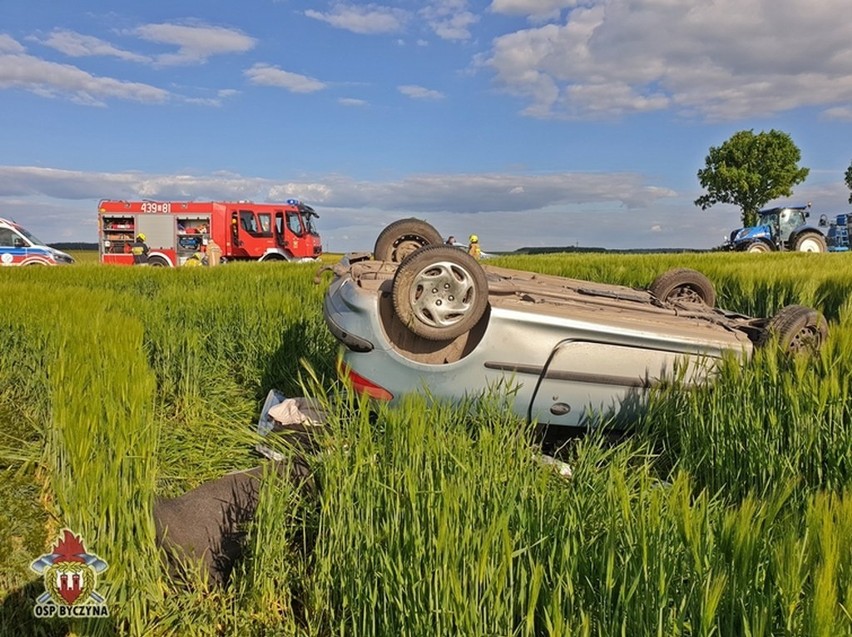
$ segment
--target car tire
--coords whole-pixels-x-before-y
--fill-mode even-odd
[[[442,245],[426,245],[408,255],[398,267],[392,283],[392,298],[394,310],[403,325],[413,333],[427,340],[435,341],[450,340],[469,332],[480,320],[488,307],[488,284],[484,271],[476,259],[456,248]]]
[[[810,307],[799,305],[790,305],[779,310],[768,322],[761,338],[760,345],[764,346],[776,339],[783,350],[791,355],[806,352],[814,352],[818,350],[828,337],[828,325],[822,314]]]
[[[169,264],[164,257],[155,256],[153,257],[149,257],[147,264],[151,267],[169,267]]]
[[[373,253],[376,260],[400,263],[410,254],[419,248],[428,245],[439,245],[443,243],[442,236],[435,228],[425,221],[413,217],[396,221],[388,225],[377,237]]]
[[[813,232],[802,234],[796,239],[795,246],[795,250],[801,252],[808,252],[819,253],[827,251],[827,244],[825,238],[820,234]]]
[[[713,284],[703,273],[687,268],[680,268],[667,271],[658,277],[649,287],[649,291],[660,301],[667,303],[698,303],[714,308],[716,301],[716,292]]]
[[[772,251],[771,247],[765,243],[761,241],[755,241],[746,247],[745,251],[751,253],[767,253]]]

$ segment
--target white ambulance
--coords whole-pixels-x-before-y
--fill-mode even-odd
[[[0,266],[39,265],[57,265],[74,263],[74,259],[66,253],[49,246],[34,236],[21,226],[11,221],[0,218]]]

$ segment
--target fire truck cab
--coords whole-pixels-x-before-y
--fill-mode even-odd
[[[187,202],[102,200],[99,204],[99,249],[101,263],[132,265],[131,243],[142,233],[149,248],[148,265],[174,267],[182,265],[197,252],[221,255],[221,260],[295,261],[314,260],[322,254],[321,239],[312,220],[319,217],[313,209],[297,200],[291,199],[284,203],[222,202]]]
[[[0,218],[0,266],[37,265],[54,265],[74,263],[74,259],[66,253],[49,246],[22,227],[12,221]]]

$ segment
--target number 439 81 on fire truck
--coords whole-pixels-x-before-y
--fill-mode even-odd
[[[317,213],[309,206],[292,199],[284,203],[143,201],[103,200],[99,202],[99,250],[101,263],[130,265],[135,261],[130,247],[141,233],[148,247],[148,265],[174,267],[182,265],[197,252],[221,251],[221,260],[296,261],[317,259],[322,253],[322,242],[314,224]]]

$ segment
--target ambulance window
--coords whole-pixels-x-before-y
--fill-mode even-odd
[[[18,227],[19,232],[28,240],[30,245],[38,245],[42,246],[47,245],[24,228]]]
[[[12,230],[5,228],[0,228],[0,246],[9,247],[14,246],[14,238],[18,237]]]
[[[299,214],[294,212],[287,212],[287,224],[289,229],[294,235],[299,236],[303,236],[303,231],[301,223]]]

